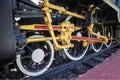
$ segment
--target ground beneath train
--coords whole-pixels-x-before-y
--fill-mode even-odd
[[[117,52],[110,57],[105,60],[104,62],[89,70],[89,71],[82,75],[78,75],[80,76],[75,80],[88,80],[88,79],[92,80],[105,79],[110,80],[108,79],[116,80],[120,79],[120,48]]]

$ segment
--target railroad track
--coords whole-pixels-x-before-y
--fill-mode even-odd
[[[86,73],[86,72],[97,65],[103,61],[107,58],[109,57],[114,53],[120,48],[120,42],[119,44],[115,44],[108,48],[102,49],[100,52],[96,53],[90,53],[87,55],[82,59],[78,61],[74,61],[67,63],[61,65],[53,68],[47,71],[47,72],[40,76],[36,77],[32,77],[24,78],[25,79],[31,79],[29,80],[38,79],[46,79],[44,80],[49,79],[69,79],[67,80],[71,79],[75,79],[78,75]]]

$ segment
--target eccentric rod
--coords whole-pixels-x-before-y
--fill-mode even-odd
[[[65,14],[79,18],[85,20],[85,16],[80,15],[76,13],[68,11],[63,7],[60,7],[53,4],[49,3],[49,8],[54,9],[59,11],[60,13]]]

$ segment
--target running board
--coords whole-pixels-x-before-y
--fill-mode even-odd
[[[117,11],[117,14],[118,20],[120,23],[120,10],[118,6],[111,0],[102,0],[110,6]]]

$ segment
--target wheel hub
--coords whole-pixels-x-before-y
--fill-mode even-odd
[[[33,61],[37,63],[41,62],[44,58],[45,56],[45,54],[43,50],[41,49],[37,49],[33,51],[32,56],[31,56]]]

